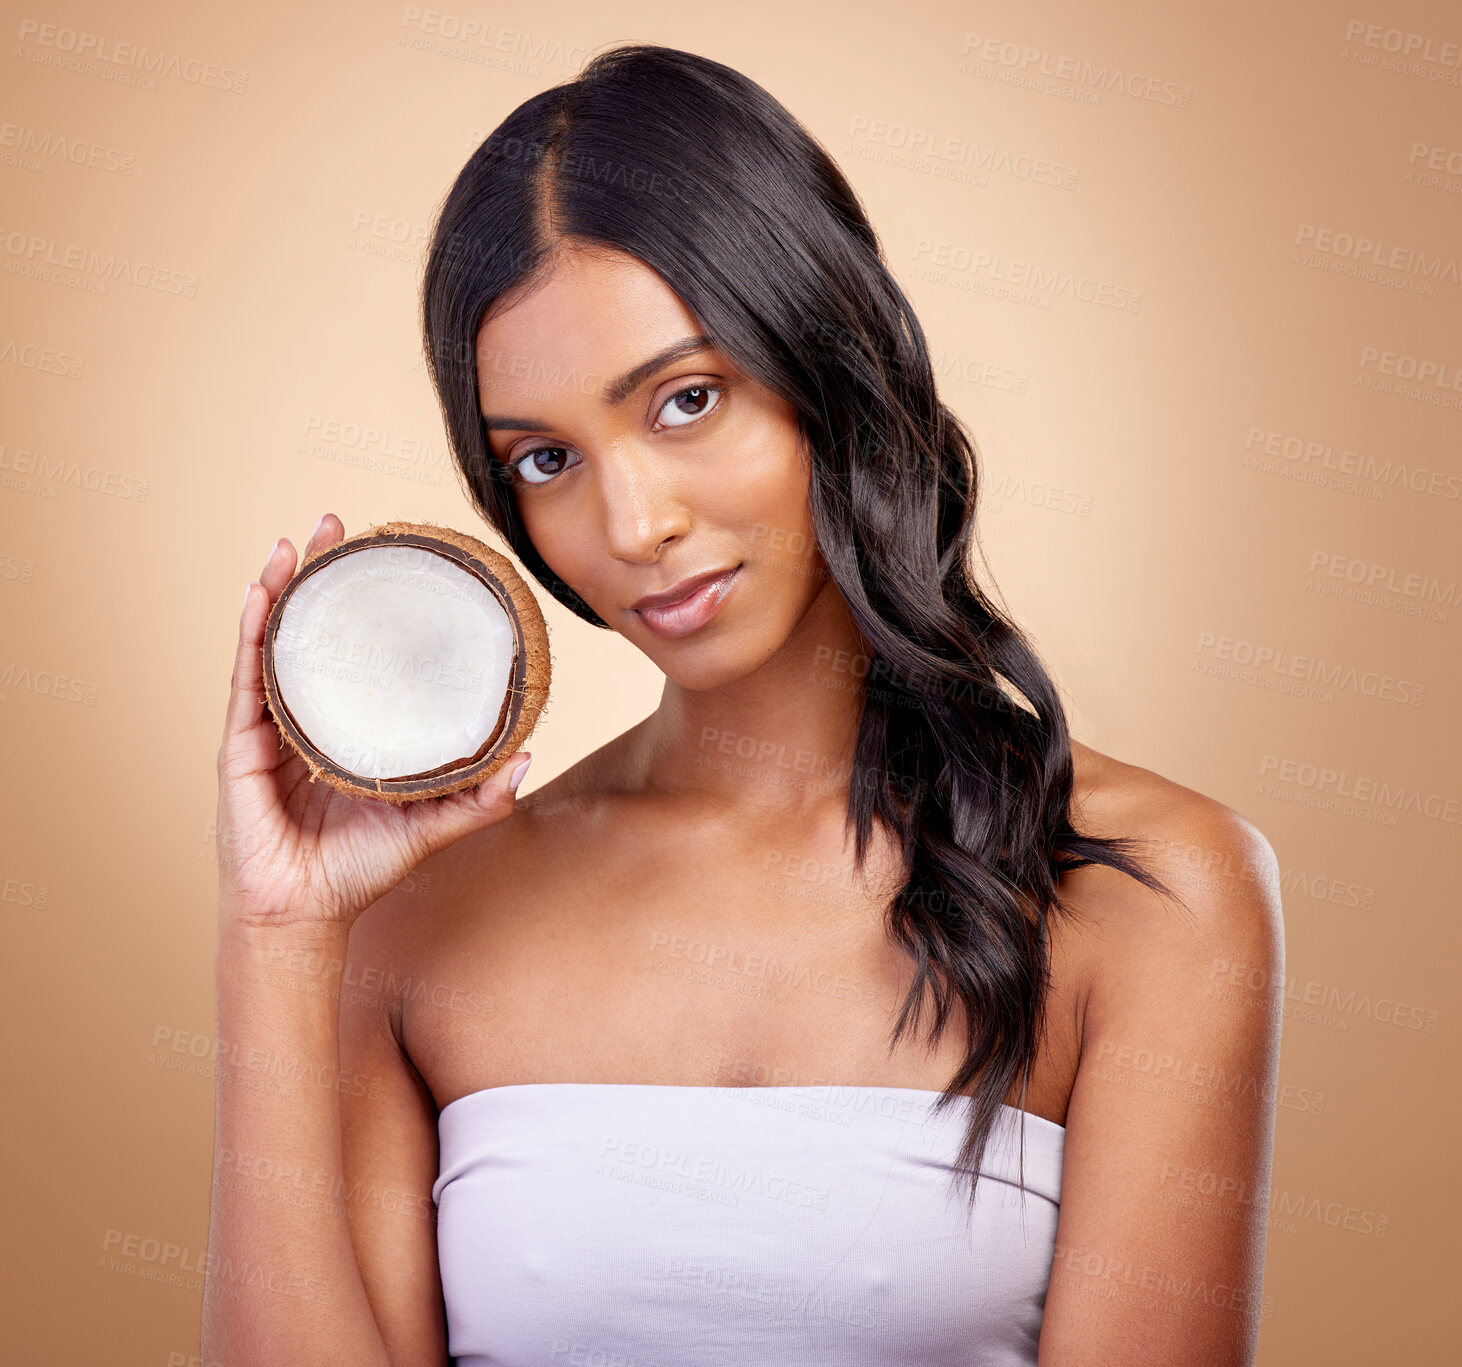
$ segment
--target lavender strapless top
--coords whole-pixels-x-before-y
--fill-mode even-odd
[[[918,1367],[1034,1365],[1055,1244],[1066,1129],[1039,1116],[1003,1106],[987,1146],[972,1219],[952,1172],[968,1113],[963,1097],[935,1118],[936,1092],[884,1087],[727,1087],[648,1084],[545,1083],[492,1087],[451,1101],[439,1114],[440,1164],[431,1194],[438,1211],[438,1250],[451,1353],[460,1367]],[[1024,1115],[1024,1197],[1017,1188]]]

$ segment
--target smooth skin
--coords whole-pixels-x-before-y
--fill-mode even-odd
[[[373,1080],[368,1094],[340,1097],[345,1181],[410,1194],[412,1213],[362,1202],[349,1219],[359,1273],[391,1364],[448,1362],[430,1192],[438,1167],[436,1116],[447,1103],[482,1088],[528,1082],[620,1082],[680,1085],[871,1085],[941,1090],[962,1057],[958,1018],[931,1052],[920,1037],[886,1048],[913,967],[883,932],[882,907],[900,872],[895,847],[879,832],[863,879],[844,828],[847,771],[858,718],[859,635],[814,546],[794,411],[713,350],[697,350],[637,379],[616,403],[611,382],[700,329],[679,299],[648,266],[619,254],[567,246],[544,281],[492,314],[479,333],[480,402],[488,417],[530,421],[490,432],[494,459],[518,465],[520,514],[544,560],[666,674],[661,703],[649,717],[517,802],[515,812],[445,845],[355,918],[347,941],[351,979],[377,987],[340,995],[340,1067]],[[1189,917],[1106,868],[1068,874],[1062,894],[1080,918],[1054,929],[1048,1028],[1028,1090],[1004,1100],[1066,1128],[1061,1214],[1038,1359],[1042,1366],[1251,1363],[1257,1339],[1283,993],[1283,940],[1276,858],[1263,836],[1232,808],[1076,743],[1076,823],[1093,834],[1147,837],[1152,867],[1189,905]],[[630,608],[636,599],[697,573],[741,566],[718,615],[687,638],[658,638]],[[318,533],[332,545],[345,529],[328,514]]]

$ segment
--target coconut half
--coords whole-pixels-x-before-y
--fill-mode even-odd
[[[267,705],[284,739],[306,762],[312,782],[319,777],[346,794],[377,798],[398,805],[478,785],[524,745],[546,705],[551,675],[547,628],[535,598],[509,560],[471,536],[430,523],[392,522],[377,526],[306,558],[271,608],[261,649]]]

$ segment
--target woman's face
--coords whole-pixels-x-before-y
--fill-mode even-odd
[[[489,319],[477,336],[479,398],[494,459],[510,467],[521,519],[539,554],[610,626],[633,642],[675,682],[692,689],[710,688],[749,674],[779,651],[829,580],[815,543],[795,410],[697,338],[701,328],[675,293],[645,263],[624,254],[571,248],[559,257],[548,280]],[[636,609],[642,599],[708,576],[723,576],[672,607]]]

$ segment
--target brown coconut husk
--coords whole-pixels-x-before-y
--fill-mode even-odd
[[[546,708],[551,680],[551,660],[547,626],[536,599],[510,560],[475,537],[437,524],[394,521],[375,526],[306,557],[273,605],[265,627],[262,654],[267,708],[286,743],[306,762],[311,782],[321,779],[346,795],[378,799],[394,805],[436,797],[481,784],[524,746]],[[343,555],[357,551],[367,544],[416,545],[450,558],[481,580],[501,602],[513,627],[515,648],[508,691],[494,732],[476,753],[423,773],[387,779],[355,775],[315,748],[296,722],[280,693],[274,665],[273,646],[285,604],[295,589],[316,569]]]

